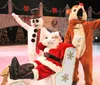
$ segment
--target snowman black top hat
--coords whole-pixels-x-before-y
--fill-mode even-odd
[[[32,18],[35,19],[36,18],[40,18],[41,16],[40,15],[39,8],[34,8],[32,9],[31,10]]]

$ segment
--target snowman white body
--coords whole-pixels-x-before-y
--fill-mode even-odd
[[[40,41],[41,41],[46,38],[46,36],[50,35],[49,34],[49,30],[48,32],[47,30],[44,26],[43,28],[43,21],[42,17],[36,19],[32,19],[31,20],[31,25],[26,24],[22,19],[21,21],[21,18],[17,15],[14,13],[12,13],[12,15],[17,22],[25,29],[27,30],[28,34],[28,52],[29,56],[28,54],[29,58],[30,63],[31,62],[36,59],[37,55],[38,56],[36,52],[36,44],[37,40],[36,40],[38,36],[37,35],[34,31],[35,29],[39,30],[37,29],[41,29],[40,37]],[[31,39],[33,38],[32,35],[35,34],[36,34],[35,41],[36,42],[32,42]],[[35,21],[37,20],[40,22],[33,22],[33,20]]]

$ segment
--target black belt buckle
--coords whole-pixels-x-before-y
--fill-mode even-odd
[[[48,58],[50,57],[50,54],[46,52],[45,54],[44,52],[44,56]]]
[[[44,52],[44,56],[48,58],[50,58],[56,61],[61,62],[61,60],[55,56],[50,54],[46,52],[45,54]]]

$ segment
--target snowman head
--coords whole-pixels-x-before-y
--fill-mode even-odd
[[[31,26],[33,26],[33,27],[38,29],[42,27],[43,27],[43,20],[39,13],[39,9],[37,8],[35,8],[31,10],[32,17],[31,18]]]
[[[42,17],[39,18],[31,19],[31,26],[35,28],[39,29],[43,27],[43,21]]]

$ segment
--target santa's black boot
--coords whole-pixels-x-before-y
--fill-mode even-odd
[[[30,72],[29,72],[26,74],[22,76],[21,75],[21,79],[34,79],[34,75],[32,71]]]
[[[34,67],[35,66],[31,63],[25,63],[27,64],[22,64],[21,66],[22,68],[26,68],[32,70]]]
[[[12,60],[10,67],[10,78],[13,79],[18,79],[23,75],[24,75],[32,70],[33,67],[34,69],[34,65],[29,63],[27,64],[25,64],[21,66],[18,61],[16,57],[15,56]]]
[[[17,62],[17,58],[15,57],[14,57],[11,62],[11,65],[9,66],[10,78],[13,79],[14,79],[15,76],[18,76],[19,73],[17,71],[17,66],[20,64]]]

